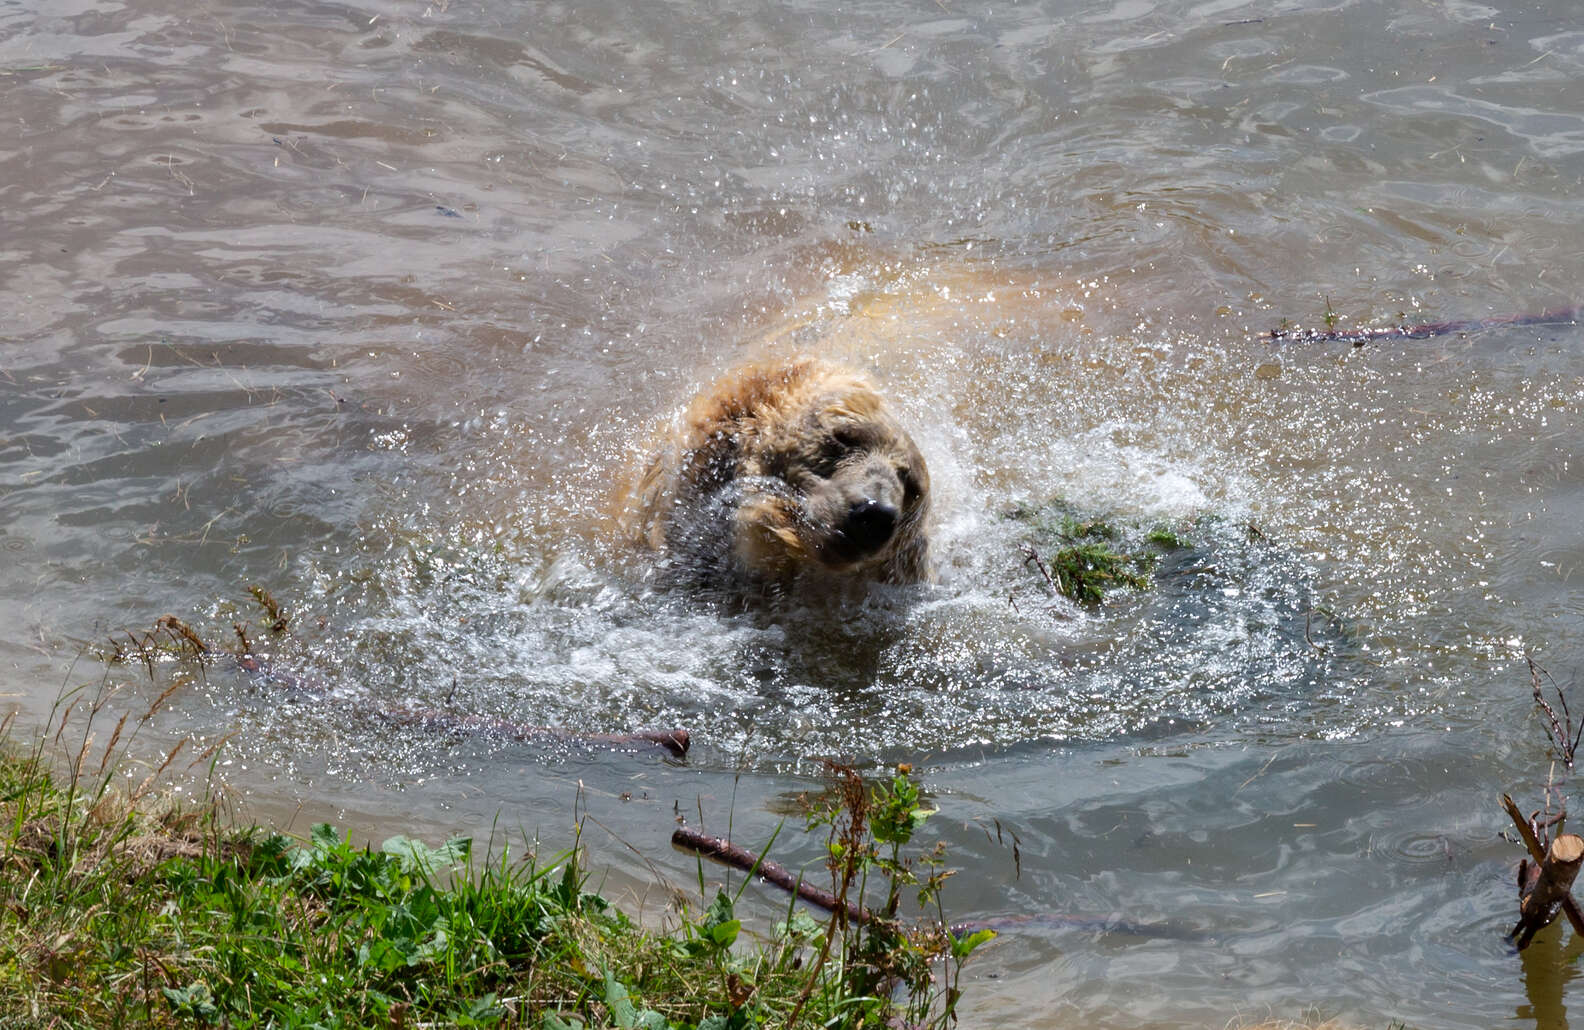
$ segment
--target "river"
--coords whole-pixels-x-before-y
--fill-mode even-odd
[[[663,2],[15,0],[0,6],[0,696],[33,733],[60,702],[108,690],[127,711],[176,686],[139,740],[148,761],[185,738],[250,817],[303,832],[321,817],[374,840],[391,833],[566,845],[576,818],[605,888],[658,920],[669,883],[697,892],[696,865],[666,843],[677,818],[760,845],[787,819],[775,856],[815,871],[821,850],[792,813],[831,756],[873,772],[908,761],[939,808],[929,831],[949,847],[948,915],[1003,925],[965,974],[969,1026],[1140,1028],[1320,1014],[1363,1026],[1564,1028],[1579,949],[1554,930],[1520,958],[1502,940],[1517,911],[1501,792],[1539,809],[1551,780],[1568,789],[1534,708],[1527,655],[1567,692],[1584,666],[1582,332],[1570,321],[1350,345],[1270,341],[1271,328],[1384,325],[1532,314],[1584,301],[1584,38],[1571,3],[1343,0],[687,4]],[[809,609],[737,609],[655,586],[645,557],[613,543],[610,498],[662,420],[715,375],[763,349],[822,351],[870,368],[926,454],[934,484],[937,582]],[[1053,600],[1024,559],[1029,511],[1055,505],[1182,536],[1146,591],[1086,607]],[[391,717],[421,711],[601,733],[682,726],[694,741],[686,760],[553,738],[515,741]],[[242,628],[274,676],[215,662],[106,663],[105,654],[171,614],[219,644]],[[283,604],[290,628],[274,634],[252,587]],[[768,927],[783,900],[750,893],[750,917]]]

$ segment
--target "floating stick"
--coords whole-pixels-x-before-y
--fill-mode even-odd
[[[1313,343],[1350,343],[1358,347],[1373,341],[1398,338],[1423,339],[1456,333],[1481,331],[1495,328],[1576,323],[1583,308],[1572,306],[1547,310],[1538,314],[1497,316],[1488,318],[1374,327],[1312,329],[1280,328],[1271,330],[1268,338],[1275,341]]]

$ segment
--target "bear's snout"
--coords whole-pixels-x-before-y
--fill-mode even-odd
[[[851,506],[839,530],[857,556],[876,553],[889,542],[897,526],[899,514],[894,506],[870,499],[865,499]]]

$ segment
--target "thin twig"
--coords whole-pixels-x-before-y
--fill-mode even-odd
[[[1052,577],[1047,567],[1034,547],[1025,545],[1021,550],[1025,557],[1024,566],[1028,567],[1031,563],[1036,567],[1051,591],[1053,596],[1061,596],[1062,592]]]
[[[1558,752],[1558,756],[1569,770],[1573,769],[1575,755],[1584,731],[1584,722],[1575,728],[1565,695],[1546,671],[1537,665],[1531,656],[1525,656],[1531,675],[1533,698],[1547,718],[1547,733]],[[1545,699],[1542,687],[1542,677],[1551,682],[1562,712],[1560,720],[1556,711]]]

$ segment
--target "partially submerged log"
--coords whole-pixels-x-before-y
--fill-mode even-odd
[[[774,861],[764,858],[726,840],[686,827],[678,827],[671,836],[673,845],[707,856],[758,876],[804,900],[833,913],[843,906],[843,902],[831,892],[808,883]],[[844,906],[850,922],[864,924],[876,917],[857,902],[847,900]]]
[[[431,731],[451,732],[523,743],[549,739],[561,739],[614,748],[630,748],[636,746],[659,746],[677,758],[686,758],[690,745],[690,734],[686,729],[642,730],[624,733],[586,733],[553,726],[529,724],[504,719],[431,710],[385,710],[376,714],[389,723]],[[264,682],[292,691],[321,696],[329,693],[328,686],[318,681],[281,672],[265,658],[256,654],[229,655],[241,670]]]
[[[584,733],[557,727],[528,724],[498,718],[450,713],[434,710],[390,711],[380,713],[383,718],[396,724],[434,731],[459,732],[471,735],[526,743],[545,738],[562,739],[613,747],[629,747],[637,745],[655,745],[663,748],[679,759],[685,757],[690,747],[690,734],[686,729],[642,730],[625,733]]]
[[[1575,933],[1584,936],[1584,915],[1569,892],[1584,859],[1584,840],[1573,834],[1561,834],[1547,848],[1540,840],[1530,818],[1525,817],[1512,798],[1504,793],[1501,800],[1505,811],[1509,814],[1533,862],[1526,860],[1520,864],[1518,879],[1520,895],[1520,919],[1509,935],[1519,950],[1525,948],[1539,930],[1554,920],[1559,908],[1566,916]]]
[[[1077,913],[1031,912],[1020,914],[994,916],[950,924],[949,930],[953,937],[963,938],[986,928],[998,933],[1034,929],[1057,929],[1083,931],[1099,934],[1112,934],[1152,939],[1205,942],[1211,935],[1202,930],[1181,924],[1160,922],[1144,923],[1128,920],[1119,912],[1106,915]]]
[[[1537,866],[1520,869],[1520,919],[1509,935],[1520,950],[1528,945],[1538,931],[1552,922],[1564,901],[1569,900],[1571,887],[1584,861],[1584,839],[1574,834],[1564,834],[1554,840],[1544,861]]]
[[[314,696],[324,696],[330,692],[329,686],[322,681],[283,671],[265,658],[255,653],[249,652],[227,656],[233,659],[237,667],[258,681],[291,693],[299,693]],[[226,655],[226,652],[208,652],[212,655]]]

